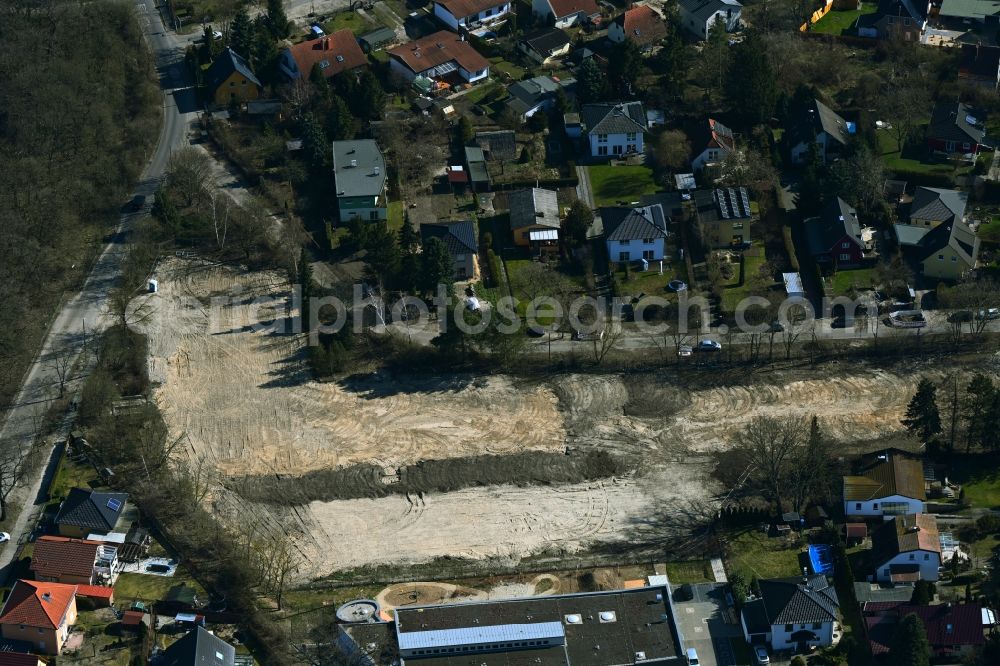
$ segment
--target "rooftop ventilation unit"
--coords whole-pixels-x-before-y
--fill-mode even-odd
[[[569,614],[564,617],[565,624],[579,625],[583,623],[582,616],[578,614]]]
[[[614,611],[603,611],[599,613],[599,619],[600,623],[612,623],[617,621],[616,614]]]

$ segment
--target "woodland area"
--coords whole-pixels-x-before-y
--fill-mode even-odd
[[[7,405],[14,395],[64,289],[79,284],[106,233],[113,227],[126,194],[138,177],[155,142],[160,118],[159,96],[151,59],[130,4],[103,0],[79,4],[55,0],[5,0],[0,7],[0,156],[4,184],[0,191],[0,302],[5,303],[0,316],[0,406]]]

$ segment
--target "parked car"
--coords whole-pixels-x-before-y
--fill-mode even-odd
[[[764,666],[770,664],[769,656],[767,650],[764,646],[756,646],[754,649],[754,654],[757,664]]]
[[[667,290],[674,292],[681,292],[687,290],[687,286],[686,283],[680,280],[671,280],[667,285]]]
[[[687,648],[687,661],[689,666],[700,666],[700,662],[695,648]]]
[[[691,356],[693,351],[691,346],[687,345],[683,345],[678,348],[678,356],[683,357],[687,357]]]
[[[989,321],[992,320],[1000,319],[1000,308],[988,308],[990,309],[980,310],[976,315],[976,319]]]
[[[697,346],[697,351],[721,351],[722,347],[721,343],[717,341],[709,339],[704,339],[699,342]]]

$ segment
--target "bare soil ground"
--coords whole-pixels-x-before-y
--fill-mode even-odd
[[[248,325],[263,316],[248,303],[257,296],[287,296],[285,277],[276,273],[244,273],[231,268],[172,258],[159,266],[160,293],[143,298],[156,310],[145,326],[150,335],[150,374],[159,385],[155,395],[173,435],[185,435],[188,463],[206,466],[220,480],[210,499],[217,511],[237,522],[256,525],[267,538],[291,537],[302,556],[300,578],[324,577],[337,570],[381,564],[404,564],[450,557],[515,563],[528,556],[578,553],[595,547],[677,545],[710,510],[721,489],[712,478],[712,452],[725,448],[732,434],[756,414],[818,416],[827,434],[844,441],[890,435],[900,430],[899,419],[920,375],[916,372],[875,371],[860,365],[754,373],[721,371],[682,388],[677,379],[656,375],[567,375],[531,383],[504,376],[424,378],[379,375],[337,383],[313,382],[304,367],[302,336],[254,332]],[[390,477],[421,460],[455,460],[453,473],[471,475],[451,485],[453,492],[412,492],[294,503],[251,501],[221,485],[227,478],[260,475],[292,478],[314,472],[374,464]],[[630,462],[628,474],[570,484],[557,474],[514,484],[480,486],[466,461],[472,456],[493,456],[482,464],[503,465],[505,456],[567,451],[571,454],[601,451]],[[210,298],[238,292],[239,301],[220,310],[234,327],[211,319]]]

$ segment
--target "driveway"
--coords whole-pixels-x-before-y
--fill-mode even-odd
[[[695,648],[702,666],[735,666],[737,662],[729,639],[742,640],[742,631],[733,609],[726,604],[724,593],[726,585],[722,583],[693,584],[694,599],[688,601],[674,602],[677,624],[686,648]]]

